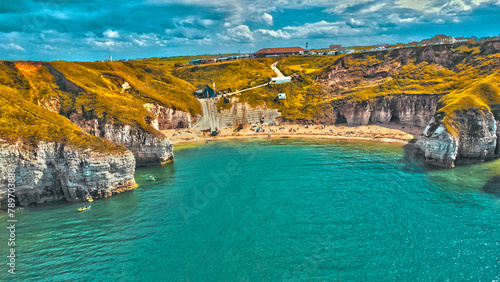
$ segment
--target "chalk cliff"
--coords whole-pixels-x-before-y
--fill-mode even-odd
[[[463,128],[457,135],[450,133],[443,121],[445,113],[441,112],[437,112],[416,142],[417,149],[424,155],[426,163],[443,167],[453,167],[457,164],[463,164],[479,162],[495,158],[498,154],[498,137],[499,131],[494,116],[490,110],[470,109],[458,115],[459,121]]]
[[[167,138],[160,134],[154,134],[130,125],[119,125],[103,123],[96,119],[87,120],[80,114],[74,113],[70,116],[70,120],[81,127],[84,131],[92,135],[104,138],[124,146],[132,152],[136,160],[136,166],[143,166],[158,165],[172,160],[174,156],[173,149],[173,143]]]
[[[0,170],[1,184],[0,197],[1,201],[0,208],[5,209],[6,205],[6,189],[8,181],[8,169],[15,170],[16,201],[18,206],[27,206],[31,204],[39,204],[57,201],[80,202],[86,196],[90,194],[95,198],[101,198],[135,188],[136,184],[134,179],[135,163],[134,155],[129,151],[110,153],[102,153],[90,150],[85,150],[74,148],[55,142],[40,142],[36,145],[29,145],[19,142],[15,144],[2,143],[0,150]]]
[[[149,103],[145,103],[143,106],[152,114],[153,118],[149,124],[157,130],[163,130],[179,128],[187,128],[192,126],[192,119],[189,113],[169,108],[156,104]]]
[[[336,117],[334,118],[336,123],[345,123],[355,125],[380,124],[386,124],[390,122],[398,122],[403,124],[414,125],[422,127],[426,126],[435,112],[437,104],[441,96],[437,95],[392,95],[388,96],[384,96],[369,100],[356,102],[357,101],[349,101],[335,106]]]

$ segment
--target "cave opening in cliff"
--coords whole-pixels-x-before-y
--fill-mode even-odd
[[[392,114],[390,121],[391,122],[395,122],[399,123],[400,121],[399,116],[396,114]]]
[[[177,125],[177,128],[184,128],[184,124],[181,120]]]
[[[347,122],[346,118],[341,114],[338,112],[337,111],[337,115],[336,119],[335,124],[346,124]]]

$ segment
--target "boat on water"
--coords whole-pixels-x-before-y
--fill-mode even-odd
[[[84,207],[82,207],[78,209],[78,212],[85,211],[91,208],[91,206],[87,206],[89,207],[86,206]]]
[[[148,180],[151,181],[155,181],[155,178],[152,176],[150,176]]]

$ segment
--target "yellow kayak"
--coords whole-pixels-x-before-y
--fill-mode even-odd
[[[79,212],[84,211],[90,209],[91,206],[87,207],[86,208],[84,207],[78,209]]]

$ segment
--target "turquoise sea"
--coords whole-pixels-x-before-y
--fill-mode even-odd
[[[2,262],[0,280],[37,281],[43,280],[58,281],[318,281],[499,281],[500,274],[500,198],[483,192],[482,187],[490,177],[500,174],[500,161],[451,169],[429,169],[405,155],[405,149],[402,145],[360,142],[275,139],[271,140],[240,140],[176,147],[175,161],[164,166],[137,170],[136,179],[140,188],[107,199],[94,201],[89,212],[77,212],[78,204],[67,204],[54,207],[28,208],[16,211],[16,275],[6,273],[7,232],[2,227],[0,243]],[[1,213],[2,226],[6,226],[7,214]],[[148,175],[156,176],[156,182],[147,182]]]

